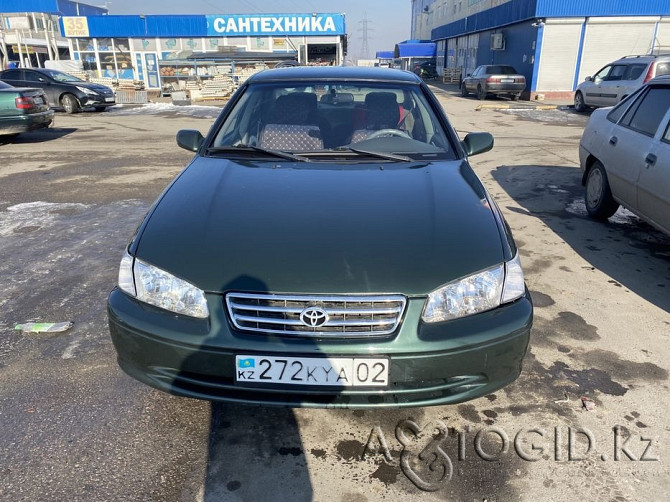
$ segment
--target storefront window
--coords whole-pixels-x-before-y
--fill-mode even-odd
[[[95,54],[94,52],[80,52],[80,58],[83,65],[83,69],[86,71],[97,71],[98,67]]]
[[[80,51],[84,52],[85,51],[94,51],[95,49],[94,48],[93,39],[87,38],[78,38],[80,39],[75,39],[74,44],[75,48]]]
[[[98,51],[101,52],[111,52],[113,49],[112,43],[112,39],[110,38],[98,38],[97,41],[98,47]]]

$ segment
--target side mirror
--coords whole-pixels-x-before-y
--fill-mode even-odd
[[[467,134],[461,143],[462,146],[468,156],[476,155],[482,153],[484,153],[492,149],[494,144],[494,138],[490,133],[482,132],[476,132]]]
[[[200,147],[204,140],[203,135],[197,130],[193,130],[187,129],[178,131],[176,138],[177,143],[180,147],[193,152],[197,151]]]
[[[586,78],[585,76],[585,81],[593,81],[593,78],[591,76],[587,76]]]
[[[469,77],[472,75],[469,73],[465,75],[467,76],[465,77]]]

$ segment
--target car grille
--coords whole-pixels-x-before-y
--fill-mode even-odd
[[[310,337],[371,337],[391,335],[400,324],[406,303],[406,298],[401,295],[328,296],[324,295],[283,295],[236,293],[229,293],[226,297],[228,312],[234,326],[239,330],[270,334]]]

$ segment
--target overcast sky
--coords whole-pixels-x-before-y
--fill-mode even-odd
[[[146,0],[113,0],[105,2],[101,0],[83,0],[83,3],[106,6],[111,14],[219,14],[242,13],[246,14],[269,13],[345,13],[346,30],[349,35],[349,58],[354,59],[364,58],[362,54],[365,19],[367,14],[368,40],[368,58],[374,58],[376,52],[382,50],[393,50],[395,44],[409,38],[411,22],[410,14],[411,8],[411,0],[224,0],[190,0],[186,1]]]

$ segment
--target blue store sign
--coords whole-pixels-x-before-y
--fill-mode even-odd
[[[207,15],[207,36],[275,36],[280,35],[295,36],[342,35],[346,33],[345,29],[344,14],[261,14],[257,15]]]

